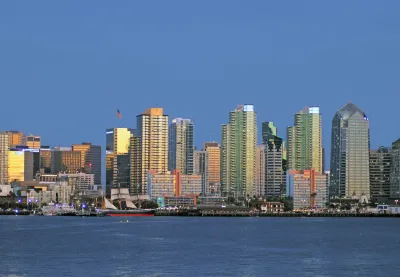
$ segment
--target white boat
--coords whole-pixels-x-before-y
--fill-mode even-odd
[[[44,216],[49,216],[60,215],[70,213],[75,213],[76,211],[74,207],[67,204],[57,204],[51,203],[47,206],[43,206],[42,208],[42,211]]]

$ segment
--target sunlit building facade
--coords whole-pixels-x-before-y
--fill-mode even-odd
[[[255,160],[256,158],[256,179],[254,195],[259,196],[260,196],[264,195],[265,185],[265,180],[266,182],[265,176],[265,172],[266,168],[265,163],[266,162],[265,155],[265,145],[258,145],[256,149],[256,155]]]
[[[370,197],[369,152],[370,140],[369,121],[365,113],[352,103],[349,103],[337,111],[333,119],[332,124],[331,157],[331,174],[330,197],[360,198],[363,196],[369,199]]]
[[[221,188],[224,194],[238,198],[245,198],[254,195],[254,189],[256,181],[256,165],[257,129],[257,119],[255,110],[253,105],[239,105],[234,111],[230,112],[230,116],[229,123],[222,126],[221,165]]]
[[[208,165],[207,173],[208,171],[208,177],[207,177],[209,185],[209,193],[214,194],[219,194],[220,192],[220,186],[221,180],[220,182],[221,174],[221,148],[218,142],[206,142],[204,145],[204,149],[207,153],[208,157],[208,162],[207,167]]]
[[[73,151],[71,147],[53,147],[51,155],[51,173],[54,174],[63,173],[67,173],[72,174],[82,172],[81,157],[81,153],[78,151]]]
[[[116,188],[118,187],[131,189],[130,174],[130,147],[131,137],[133,136],[134,130],[129,128],[111,128],[106,130],[106,196],[110,196],[111,192],[111,188]]]
[[[10,149],[8,152],[8,183],[16,182],[33,181],[33,153],[17,150]]]
[[[51,173],[51,158],[52,154],[51,150],[49,146],[41,146],[40,151],[40,169],[42,173],[49,174]]]
[[[175,118],[172,122],[169,129],[168,169],[169,170],[178,170],[184,174],[193,174],[193,163],[194,141],[194,126],[193,122],[189,119]]]
[[[92,144],[87,142],[83,142],[82,144],[72,144],[72,151],[79,151],[81,154],[81,164],[83,171],[88,174],[94,174],[94,180],[95,184],[101,184],[101,146]]]
[[[319,107],[306,107],[294,116],[294,126],[288,127],[287,134],[288,147],[287,151],[288,169],[299,170],[304,170],[313,169],[317,172],[323,172],[323,168],[322,137],[322,121]]]
[[[22,137],[22,145],[26,146],[33,149],[40,149],[41,147],[41,138],[40,136],[28,135]]]
[[[9,136],[9,146],[10,148],[14,148],[19,145],[22,145],[22,141],[23,133],[20,131],[7,131],[7,132]]]

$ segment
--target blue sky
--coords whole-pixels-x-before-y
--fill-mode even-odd
[[[42,136],[44,144],[63,145],[88,141],[104,145],[106,128],[117,126],[136,127],[136,116],[148,107],[161,106],[171,118],[178,117],[194,119],[196,145],[200,146],[211,137],[219,142],[221,125],[227,122],[229,111],[242,103],[251,103],[255,105],[259,121],[275,121],[280,135],[285,136],[285,127],[293,123],[293,114],[308,105],[320,105],[323,116],[323,130],[324,144],[329,155],[331,121],[335,111],[351,100],[368,114],[371,125],[371,146],[388,145],[400,136],[397,112],[400,98],[399,68],[400,62],[400,1],[226,1],[0,1],[0,89],[1,95],[0,130],[17,129]],[[124,118],[119,121],[116,116],[118,107]]]

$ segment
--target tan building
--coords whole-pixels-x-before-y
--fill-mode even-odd
[[[82,171],[81,158],[81,153],[78,151],[73,151],[71,147],[57,147],[52,149],[51,164],[51,171],[53,174],[64,173],[78,173]]]
[[[72,144],[72,151],[79,151],[81,154],[81,165],[84,172],[88,174],[94,174],[94,180],[95,184],[101,184],[101,146],[97,145],[94,145],[90,143],[85,142],[81,144]]]
[[[135,144],[137,148],[133,150],[136,161],[131,162],[131,178],[135,189],[135,193],[143,194],[147,194],[147,188],[148,174],[149,170],[162,174],[168,172],[168,116],[163,114],[163,108],[149,108],[140,115],[137,116],[137,129],[135,135],[139,139]]]
[[[27,135],[29,136],[23,136],[22,139],[22,145],[26,146],[33,149],[40,149],[41,147],[41,137],[39,136]]]
[[[49,174],[51,173],[51,159],[52,153],[50,148],[41,148],[40,151],[40,171],[41,169],[42,173]]]
[[[221,170],[221,149],[220,145],[216,142],[206,142],[204,145],[204,149],[208,154],[208,182],[211,184],[220,184]]]
[[[9,146],[10,148],[14,148],[18,145],[22,145],[22,141],[23,133],[20,131],[7,131],[9,138]]]

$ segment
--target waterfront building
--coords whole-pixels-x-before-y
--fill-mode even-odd
[[[390,198],[394,200],[400,200],[400,139],[399,139],[392,143],[391,164],[390,185]]]
[[[72,144],[72,151],[79,151],[81,154],[81,162],[82,172],[90,174],[94,174],[94,180],[95,184],[101,184],[101,146],[92,144],[87,142],[83,142],[82,144]]]
[[[265,161],[266,163],[265,152],[265,145],[258,145],[256,149],[256,179],[254,195],[259,196],[260,196],[264,195],[266,178],[265,174],[266,172],[266,168]]]
[[[230,112],[229,123],[222,125],[221,163],[221,188],[224,195],[243,199],[254,194],[254,190],[256,179],[256,161],[255,161],[257,141],[257,122],[256,113],[253,105],[239,105],[236,109]]]
[[[20,131],[7,131],[9,137],[8,142],[9,140],[9,148],[14,148],[20,145],[22,145],[22,141],[23,133]]]
[[[131,138],[135,130],[128,128],[110,128],[106,130],[106,196],[111,196],[111,188],[131,188],[130,177],[130,148]]]
[[[148,187],[147,191],[151,199],[156,199],[161,196],[170,196],[168,197],[177,196],[199,196],[202,192],[202,175],[185,175],[176,170],[166,172],[161,174],[156,172],[155,170],[150,170],[148,176]]]
[[[9,146],[9,135],[5,132],[0,132],[0,184],[8,184],[8,166]]]
[[[207,168],[208,178],[207,176],[209,187],[209,193],[213,195],[218,194],[220,194],[220,186],[221,180],[220,182],[221,174],[221,148],[218,142],[206,142],[204,145],[204,150],[207,152],[208,156],[208,170]]]
[[[322,162],[322,121],[319,107],[306,107],[302,110],[294,115],[294,125],[287,128],[287,135],[288,147],[287,151],[288,169],[299,170],[304,170],[313,169],[317,172],[322,172],[323,163]]]
[[[369,199],[370,195],[369,157],[370,134],[369,129],[369,122],[365,113],[352,103],[348,103],[338,111],[336,113],[333,119],[332,124],[331,159],[331,165],[330,169],[331,173],[330,197],[361,198],[361,197]]]
[[[286,172],[284,171],[283,158],[283,141],[281,137],[275,136],[271,136],[268,141],[265,141],[265,145],[264,149],[265,153],[265,178],[264,185],[265,183],[264,192],[265,197],[280,197],[284,196],[285,186],[286,186],[285,179]]]
[[[206,195],[210,194],[209,179],[208,181],[209,175],[209,165],[208,167],[209,160],[209,153],[206,151],[201,151],[197,150],[195,151],[194,152],[194,174],[203,176],[202,177],[202,195]]]
[[[137,116],[137,131],[136,136],[141,140],[135,144],[140,148],[135,150],[135,153],[137,160],[134,165],[140,164],[141,165],[131,169],[133,184],[136,188],[137,193],[143,194],[147,194],[148,183],[148,172],[151,170],[164,175],[168,170],[168,115],[165,115],[162,108],[149,108],[141,114]]]
[[[67,174],[61,173],[57,176],[59,180],[63,181],[67,181],[69,186],[72,186],[74,192],[75,191],[79,191],[88,190],[95,185],[95,175],[93,174],[81,173],[71,174]]]
[[[193,163],[194,141],[194,126],[193,122],[189,119],[175,118],[177,119],[173,119],[169,129],[169,138],[168,161],[168,170],[178,170],[184,174],[193,174]]]
[[[327,201],[326,196],[326,176],[324,173],[320,173],[313,170],[306,170],[302,171],[292,170],[288,171],[287,182],[287,186],[286,190],[288,194],[288,196],[293,198],[293,205],[294,209],[321,208],[325,207]]]
[[[33,181],[33,153],[14,149],[10,149],[8,152],[8,183],[16,182]]]
[[[41,147],[41,138],[40,136],[28,135],[22,137],[22,145],[27,146],[29,148],[36,149],[40,149]]]
[[[371,199],[375,201],[379,202],[383,201],[387,203],[390,195],[390,177],[392,160],[391,149],[384,147],[380,147],[379,149],[370,151],[370,172],[370,185]]]

